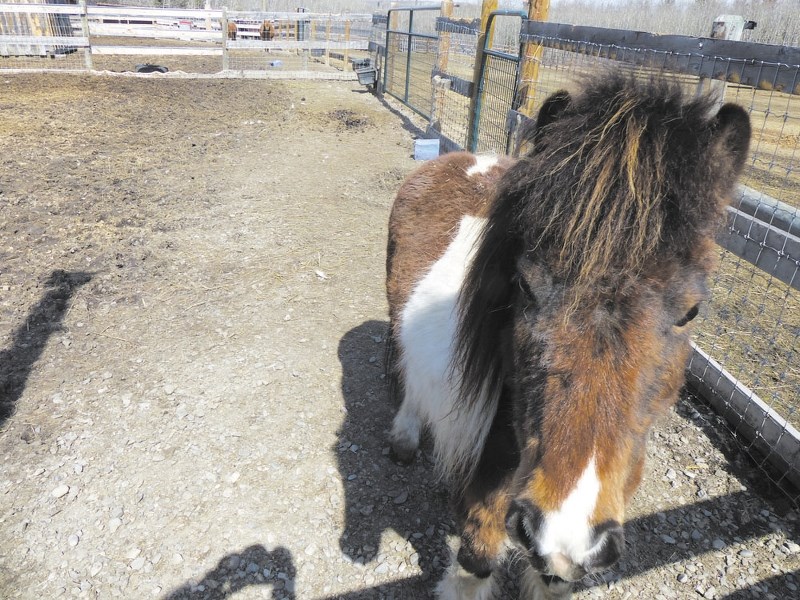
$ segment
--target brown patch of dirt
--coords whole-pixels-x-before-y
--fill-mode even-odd
[[[446,491],[436,480],[426,451],[408,468],[388,460],[387,433],[394,410],[387,399],[383,365],[385,335],[384,254],[389,206],[401,180],[413,167],[411,138],[399,119],[355,83],[110,78],[57,75],[0,76],[0,359],[0,598],[342,598],[427,598],[448,562],[454,527],[448,512]],[[800,560],[795,512],[773,508],[731,472],[729,461],[704,432],[712,419],[685,403],[655,431],[649,453],[651,466],[630,511],[629,553],[618,574],[579,586],[578,598],[690,597],[715,585],[718,598],[766,579],[774,598],[790,598]],[[503,580],[504,597],[517,597],[516,579]]]

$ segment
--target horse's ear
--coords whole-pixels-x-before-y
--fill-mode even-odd
[[[536,123],[537,132],[540,132],[543,127],[557,120],[570,104],[572,100],[568,91],[560,90],[551,95],[546,99],[541,107],[537,116]]]
[[[731,180],[736,178],[742,172],[748,153],[751,135],[751,127],[748,113],[741,106],[731,103],[727,103],[722,106],[712,122],[713,136],[712,147],[718,154],[719,158],[731,165],[733,171]]]
[[[540,109],[535,120],[529,120],[523,127],[520,134],[520,149],[527,151],[539,152],[543,150],[545,138],[542,131],[544,127],[552,123],[558,119],[571,102],[571,96],[567,91],[562,90],[553,94],[546,99]]]

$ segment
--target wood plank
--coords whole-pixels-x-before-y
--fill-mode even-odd
[[[270,41],[252,40],[227,40],[226,45],[228,49],[283,49],[287,50],[292,49],[320,49],[341,50],[345,49],[368,50],[368,41],[364,40],[358,40],[347,42],[327,42],[324,40],[303,40],[299,41],[291,40],[274,40]]]
[[[30,44],[38,46],[65,46],[78,47],[82,48],[90,45],[88,38],[84,37],[58,36],[27,36],[5,35],[0,35],[0,44]]]
[[[41,14],[56,14],[73,15],[78,16],[84,14],[81,5],[65,5],[43,4],[10,4],[2,3],[0,6],[0,13],[18,13]]]
[[[121,6],[115,7],[88,6],[87,11],[90,18],[108,17],[109,18],[150,18],[155,19],[162,18],[195,19],[204,19],[208,18],[220,20],[222,14],[222,10],[188,9],[160,8],[130,8]]]
[[[191,48],[169,47],[144,47],[122,46],[92,46],[92,53],[96,55],[141,55],[164,56],[222,56],[224,50],[220,47],[216,48]]]

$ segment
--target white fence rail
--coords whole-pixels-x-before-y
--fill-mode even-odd
[[[278,61],[254,60],[253,52],[313,53],[330,65],[331,51],[343,52],[345,67],[351,51],[364,51],[368,49],[371,15],[274,12],[255,12],[197,9],[95,6],[83,3],[76,5],[30,4],[0,4],[0,70],[9,69],[63,70],[64,62],[41,62],[44,57],[62,58],[80,52],[85,59],[81,62],[71,58],[70,69],[95,69],[93,56],[126,55],[156,57],[195,56],[222,57],[216,71],[227,71],[238,56],[245,57],[238,70],[245,70],[252,64],[257,70]],[[271,39],[262,39],[262,25],[267,20],[275,26]],[[186,46],[168,46],[163,43],[168,40],[184,41]],[[121,43],[124,38],[137,38],[129,43]]]

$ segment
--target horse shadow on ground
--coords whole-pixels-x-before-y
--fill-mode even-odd
[[[433,588],[450,559],[446,536],[454,531],[448,508],[446,488],[436,479],[426,443],[412,466],[404,467],[393,463],[388,456],[388,433],[396,408],[388,399],[388,388],[384,373],[387,322],[372,320],[351,329],[340,340],[338,354],[342,369],[341,384],[346,411],[335,448],[345,494],[345,523],[339,546],[348,560],[365,564],[371,571],[380,566],[379,555],[382,538],[393,531],[397,534],[388,544],[387,561],[410,555],[420,566],[406,569],[414,575],[344,593],[323,596],[317,589],[293,590],[296,572],[290,552],[280,547],[271,552],[258,545],[225,557],[201,579],[193,579],[161,600],[208,599],[224,598],[250,585],[272,585],[272,598],[294,600],[295,596],[320,600],[412,600],[433,598]],[[755,567],[758,553],[748,558],[738,549],[752,547],[764,535],[780,527],[786,542],[800,543],[800,523],[776,519],[766,507],[781,511],[772,498],[763,497],[754,478],[747,489],[634,519],[625,524],[628,551],[616,569],[577,586],[576,597],[594,596],[587,588],[601,587],[677,563],[699,559],[704,565],[699,571],[700,581],[692,574],[685,584],[665,573],[664,586],[680,596],[702,597],[695,588],[717,586],[717,600],[743,600],[755,597],[795,598],[800,581],[800,571],[779,573],[752,584],[728,583],[742,588],[726,593],[719,580],[728,565],[724,556],[736,561],[751,561]],[[499,574],[502,589],[496,600],[517,598],[522,561],[508,561]],[[712,441],[728,444],[709,414],[700,419]],[[683,398],[677,412],[683,418],[698,423],[692,401]],[[665,542],[664,535],[674,538],[674,543]],[[263,569],[269,569],[271,577],[264,577]],[[284,583],[276,573],[285,573]],[[701,535],[691,535],[696,528]]]
[[[13,414],[17,402],[24,392],[28,379],[34,366],[41,356],[51,335],[61,330],[61,324],[70,305],[70,301],[76,290],[90,281],[92,277],[91,273],[54,270],[43,284],[49,288],[36,305],[31,308],[25,322],[13,333],[11,346],[0,352],[0,427]]]
[[[396,407],[388,400],[388,387],[385,375],[385,353],[388,323],[372,319],[352,329],[339,340],[338,352],[342,373],[341,387],[345,406],[345,417],[338,431],[338,442],[334,449],[343,485],[345,525],[340,537],[340,548],[347,560],[370,565],[380,573],[379,555],[382,538],[386,535],[392,558],[405,561],[405,567],[394,566],[391,572],[398,573],[397,568],[413,570],[422,569],[422,575],[414,579],[406,597],[429,597],[431,587],[449,561],[447,534],[453,532],[453,524],[448,511],[446,489],[437,479],[425,444],[412,465],[402,467],[390,460],[388,437]]]
[[[189,580],[183,586],[164,596],[161,600],[222,600],[249,586],[272,586],[272,599],[294,600],[298,597],[320,600],[417,600],[433,598],[433,582],[425,573],[345,593],[326,596],[317,595],[317,589],[295,590],[294,584],[297,574],[291,553],[281,546],[270,552],[260,545],[253,545],[239,552],[228,554],[221,558],[215,568],[207,572],[203,577]],[[639,558],[634,556],[636,543],[649,543],[646,537],[677,519],[712,519],[711,525],[724,538],[717,522],[712,522],[729,514],[731,505],[746,507],[752,504],[752,495],[740,491],[729,495],[702,501],[690,505],[632,520],[625,525],[627,537],[634,539],[634,545],[617,571],[598,578],[604,585],[606,581],[621,581],[679,561],[703,558],[707,575],[705,589],[717,583],[718,574],[706,559],[710,550],[706,542],[694,541],[672,545],[659,541],[651,544],[658,549]],[[754,597],[794,598],[800,579],[800,570],[789,573],[778,574],[725,595],[716,594],[717,600],[748,600]],[[735,529],[735,535],[745,542],[756,539],[769,528],[766,523]],[[691,579],[686,583],[664,581],[664,586],[676,592],[684,591],[686,596],[704,597],[694,590],[698,583]],[[518,596],[505,585],[497,600],[509,600]],[[507,567],[513,579],[518,577],[520,568],[518,562]],[[576,595],[583,597],[588,595],[579,585]],[[785,531],[786,537],[790,540],[796,532]]]

